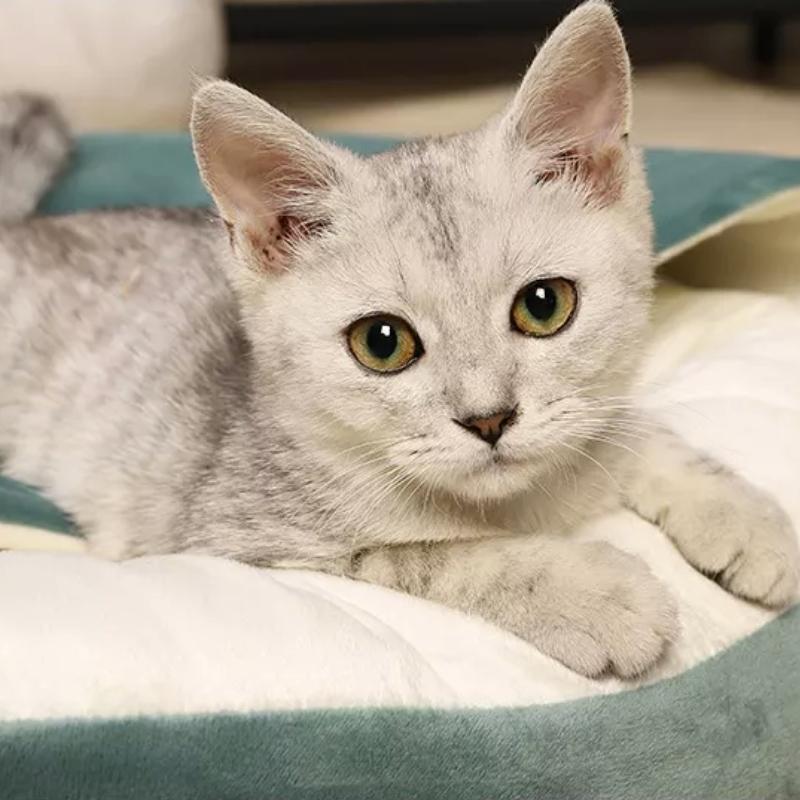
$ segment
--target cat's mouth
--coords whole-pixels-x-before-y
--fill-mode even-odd
[[[532,463],[530,459],[499,452],[493,452],[480,463],[476,463],[462,473],[449,487],[455,494],[472,500],[497,499],[510,496],[524,489],[529,485]]]
[[[430,482],[434,486],[470,500],[497,499],[515,494],[530,485],[531,475],[539,471],[537,460],[529,450],[511,447],[505,444],[495,448],[480,447],[462,458],[435,460],[438,469],[431,473],[431,466],[424,462],[421,467],[413,456],[411,462],[403,465],[424,484]],[[436,453],[433,447],[424,453]]]
[[[506,453],[500,453],[495,451],[491,455],[489,464],[499,467],[505,467],[520,466],[529,463],[529,459],[511,455]]]

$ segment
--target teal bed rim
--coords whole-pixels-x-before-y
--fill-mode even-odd
[[[478,710],[349,709],[266,713],[0,722],[0,796],[15,800],[83,798],[192,798],[197,800],[318,798],[326,800],[522,800],[589,797],[612,800],[702,798],[733,800],[800,797],[800,608],[795,608],[727,651],[674,678],[643,689],[602,697],[526,708]],[[206,207],[210,202],[197,176],[187,136],[175,134],[127,135],[82,136],[70,171],[43,203],[42,213],[63,213],[82,209],[152,205]],[[743,209],[792,187],[800,187],[800,160],[654,149],[647,152],[659,251],[664,251]],[[0,477],[0,519],[75,534],[66,517],[31,490]],[[338,142],[359,152],[376,152],[395,143],[385,139],[336,136]]]
[[[787,691],[787,681],[800,674],[800,608],[795,608],[732,648],[677,677],[635,691],[535,707],[484,710],[354,709],[38,722],[0,723],[0,783],[8,800],[35,800],[79,798],[220,800],[224,798],[298,800],[515,800],[591,798],[595,800],[678,800],[682,799],[761,800],[800,797],[800,692]]]

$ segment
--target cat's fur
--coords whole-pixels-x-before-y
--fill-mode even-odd
[[[629,393],[645,336],[653,276],[649,201],[640,156],[628,143],[630,68],[620,32],[606,4],[591,1],[571,14],[542,48],[508,111],[476,132],[410,144],[366,161],[319,141],[269,106],[228,83],[211,83],[198,92],[192,123],[198,162],[226,225],[194,212],[132,211],[33,220],[0,232],[0,446],[9,474],[44,487],[87,530],[93,550],[115,558],[184,550],[228,556],[263,565],[312,567],[389,586],[486,617],[583,673],[636,675],[652,665],[679,629],[670,595],[638,559],[605,544],[576,544],[566,534],[581,522],[623,501],[660,525],[692,563],[741,596],[772,605],[786,604],[797,589],[798,557],[788,520],[772,500],[632,410]],[[425,355],[396,376],[370,374],[354,363],[342,333],[352,321],[378,311],[409,319],[425,344]],[[538,277],[570,277],[580,288],[579,310],[569,327],[550,339],[530,339],[510,330],[509,308],[518,289]],[[453,421],[517,406],[516,422],[492,448]]]
[[[22,220],[32,213],[41,197],[51,184],[65,163],[70,152],[71,142],[68,126],[57,108],[47,100],[30,95],[20,93],[0,96],[0,221],[10,222]]]

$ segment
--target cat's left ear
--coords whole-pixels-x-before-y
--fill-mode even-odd
[[[601,202],[613,202],[621,191],[627,150],[626,143],[631,111],[631,68],[623,36],[610,7],[600,0],[589,0],[570,13],[554,31],[537,54],[503,120],[503,132],[517,142],[536,151],[540,165],[535,178],[540,182],[565,178],[584,182],[591,197]]]
[[[194,98],[191,126],[196,159],[204,182],[215,200],[223,220],[228,228],[232,245],[242,245],[241,259],[254,270],[267,273],[280,271],[290,266],[294,246],[304,238],[313,236],[327,225],[325,200],[340,183],[345,154],[319,140],[276,109],[243,89],[224,81],[213,81],[200,88]]]

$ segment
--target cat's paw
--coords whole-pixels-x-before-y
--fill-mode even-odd
[[[351,560],[345,574],[370,582],[409,592],[480,617],[520,637],[576,672],[592,677],[613,673],[626,679],[642,675],[656,663],[680,631],[676,606],[665,586],[657,580],[643,561],[604,542],[578,543],[561,539],[528,535],[513,537],[501,536],[466,542],[418,543],[365,551]]]
[[[528,588],[534,603],[526,636],[539,649],[577,672],[591,677],[612,673],[624,678],[634,678],[644,673],[659,661],[668,646],[678,635],[679,625],[675,602],[663,584],[657,580],[643,561],[606,543],[596,542],[570,547],[569,556],[549,571],[547,577],[532,583]]]
[[[784,606],[796,598],[800,576],[800,556],[796,534],[788,517],[772,498],[731,473],[721,473],[708,480],[691,484],[680,497],[674,499],[662,516],[661,525],[684,556],[695,568],[714,579],[733,594],[772,607]]]

